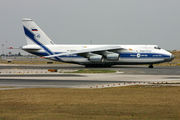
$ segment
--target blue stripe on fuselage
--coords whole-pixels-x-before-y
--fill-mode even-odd
[[[169,55],[157,53],[120,53],[120,57],[123,58],[168,58],[171,56]]]
[[[140,59],[144,59],[148,58],[146,59],[154,58],[152,59],[161,58],[168,58],[171,56],[163,54],[151,53],[140,53],[139,52],[140,56],[141,57],[137,57],[137,55],[138,53],[124,53],[120,53],[120,57],[121,59],[125,58],[129,58],[129,59],[133,58]],[[74,54],[76,55],[64,55],[59,57],[69,58],[67,57],[78,58],[82,58],[80,57],[84,58],[82,56],[78,55]],[[44,52],[30,52],[33,54],[40,56],[48,56],[48,54]],[[62,52],[55,52],[55,54],[60,54],[64,52]]]
[[[40,56],[48,56],[49,54],[45,52],[35,52],[27,51],[35,55]],[[64,55],[59,57],[75,57],[78,58],[76,57],[80,58],[78,57],[82,58],[83,58],[83,57],[79,55],[74,54],[72,55]],[[65,52],[55,52],[55,54],[60,54]]]

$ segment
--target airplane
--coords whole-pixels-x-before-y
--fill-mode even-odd
[[[113,65],[127,65],[148,64],[149,68],[153,68],[153,64],[173,61],[174,57],[171,53],[161,48],[156,45],[69,45],[55,44],[37,25],[32,19],[28,18],[23,18],[22,21],[24,31],[26,40],[28,44],[21,47],[19,47],[23,50],[30,53],[47,59],[68,63],[72,63],[76,64],[83,65],[86,67],[110,67]]]

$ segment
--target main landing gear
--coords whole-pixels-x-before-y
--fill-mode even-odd
[[[88,64],[84,66],[88,68],[95,67],[111,67],[111,65],[99,64]]]
[[[151,64],[147,67],[152,68],[153,68],[153,65]]]

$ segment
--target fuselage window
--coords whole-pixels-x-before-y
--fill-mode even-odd
[[[162,48],[158,47],[154,47],[154,49],[159,49],[160,50]]]

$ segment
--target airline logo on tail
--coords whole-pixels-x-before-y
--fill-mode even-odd
[[[36,40],[40,39],[40,34],[38,33],[34,35],[34,37]]]

